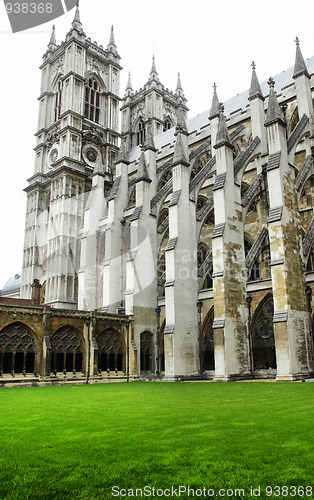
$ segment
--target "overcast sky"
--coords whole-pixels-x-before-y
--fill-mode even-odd
[[[122,70],[120,95],[123,96],[126,87],[128,72],[131,71],[132,86],[135,91],[147,82],[154,52],[160,81],[171,90],[175,90],[178,70],[181,74],[181,82],[190,107],[189,118],[211,107],[212,87],[216,81],[219,99],[223,101],[248,88],[251,77],[251,61],[255,60],[258,77],[262,81],[294,64],[296,35],[300,38],[303,56],[307,58],[314,55],[314,13],[313,0],[285,1],[264,0],[260,3],[249,0],[196,0],[192,1],[160,0],[153,2],[146,0],[119,0],[115,2],[102,0],[80,0],[81,19],[86,36],[106,47],[109,41],[111,25],[114,25],[116,44],[121,57]],[[38,99],[40,84],[40,65],[50,37],[52,22],[24,32],[12,34],[2,1],[0,7],[0,38],[2,73],[1,84],[1,166],[0,201],[0,290],[10,276],[21,270],[26,196],[23,190],[27,185],[26,180],[33,172],[35,137],[37,126]],[[70,28],[74,14],[74,10],[55,20],[57,43],[61,43]]]

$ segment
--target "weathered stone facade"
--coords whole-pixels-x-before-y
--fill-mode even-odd
[[[296,38],[295,66],[260,84],[253,62],[250,89],[220,105],[216,84],[208,111],[187,120],[187,103],[179,76],[176,90],[172,93],[160,83],[154,58],[148,81],[140,91],[134,92],[129,78],[124,98],[120,99],[119,76],[122,67],[112,31],[107,49],[91,42],[83,32],[78,9],[65,42],[58,46],[53,32],[42,66],[42,82],[34,175],[29,179],[21,298],[29,301],[37,279],[41,286],[39,306],[17,307],[15,319],[9,305],[1,306],[0,342],[2,332],[11,325],[28,325],[35,339],[29,350],[35,350],[34,370],[40,377],[62,379],[75,370],[75,378],[99,380],[117,373],[116,377],[160,376],[167,380],[199,378],[225,380],[259,377],[293,380],[311,376],[314,368],[311,305],[311,284],[314,280],[313,243],[313,178],[314,123],[313,118],[314,56],[305,62]],[[76,352],[62,345],[62,338],[71,338],[71,327],[77,332]],[[121,112],[121,134],[119,130],[119,105]]]

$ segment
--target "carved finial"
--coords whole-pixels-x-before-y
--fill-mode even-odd
[[[111,27],[111,31],[109,45],[115,45],[114,29],[114,28],[113,24]]]
[[[274,88],[275,82],[273,78],[271,76],[268,81],[267,82],[267,83],[270,88]]]
[[[223,103],[219,103],[219,111],[220,113],[224,113],[225,108]]]
[[[217,86],[215,82],[214,81],[213,88],[215,92],[217,90]]]
[[[252,60],[251,66],[254,71],[256,68],[256,63],[253,61]]]
[[[300,40],[297,36],[294,41],[295,41],[296,45],[299,46],[300,44]]]

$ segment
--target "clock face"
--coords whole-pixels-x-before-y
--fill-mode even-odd
[[[53,149],[50,154],[50,159],[51,163],[55,163],[53,162],[57,161],[58,157],[58,151],[57,149]]]
[[[97,156],[97,151],[95,149],[91,148],[89,148],[86,152],[86,156],[89,161],[93,163],[96,162]]]

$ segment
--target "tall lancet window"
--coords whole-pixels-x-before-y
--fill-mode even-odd
[[[89,78],[87,83],[85,87],[85,107],[84,114],[86,118],[94,122],[99,123],[100,107],[100,99],[99,86],[95,78]]]
[[[55,96],[55,100],[54,117],[54,121],[56,121],[60,118],[61,114],[62,98],[62,88],[63,84],[62,80],[59,80],[57,87],[57,90]]]
[[[143,145],[145,142],[145,124],[143,120],[140,120],[139,124],[138,125],[137,141],[137,145]]]

